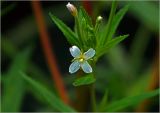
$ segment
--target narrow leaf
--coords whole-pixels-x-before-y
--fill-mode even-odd
[[[97,50],[97,58],[104,54],[104,53],[108,52],[108,50],[116,45],[129,36],[130,35],[122,35],[124,36],[120,36],[116,37],[110,41],[108,43]]]
[[[108,37],[107,41],[108,40],[110,40],[115,32],[120,22],[127,11],[129,7],[129,5],[127,5],[124,7],[115,15],[111,24],[112,24],[110,30]]]
[[[79,46],[78,39],[73,31],[59,19],[55,17],[52,13],[49,13],[50,16],[53,21],[57,26],[63,33],[67,40],[70,44]]]
[[[92,21],[90,17],[83,7],[80,7],[79,14],[80,12],[81,18],[86,18],[84,19],[88,22],[86,23],[89,24],[92,28],[93,26]]]
[[[83,77],[76,79],[73,84],[75,86],[87,85],[95,82],[96,80],[93,75],[94,74],[88,74],[90,75],[86,75]]]
[[[101,44],[105,44],[108,39],[107,40],[108,36],[108,35],[110,31],[112,24],[113,19],[116,11],[117,5],[117,1],[114,1],[113,0],[112,5],[109,17],[108,21],[103,30],[102,33],[100,40],[100,44],[99,42],[100,46]]]
[[[37,90],[37,94],[38,93],[44,97],[45,101],[49,102],[47,103],[49,104],[55,109],[62,112],[72,112],[76,111],[74,110],[70,107],[66,105],[57,97],[47,89],[36,81],[32,79],[23,73],[21,72],[22,77],[30,84]]]
[[[155,90],[150,92],[146,92],[146,93],[131,97],[127,97],[121,100],[114,102],[106,107],[103,111],[107,111],[111,112],[115,111],[114,112],[125,108],[131,106],[132,106],[144,100],[155,96],[159,94],[160,90],[160,89]]]

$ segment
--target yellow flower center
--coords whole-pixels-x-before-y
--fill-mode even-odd
[[[85,60],[81,58],[81,59],[78,60],[81,62],[83,62]]]
[[[85,60],[85,56],[82,54],[81,54],[78,59],[79,59],[79,62],[83,62]]]

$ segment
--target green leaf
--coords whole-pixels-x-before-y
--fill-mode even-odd
[[[120,22],[127,11],[129,7],[129,5],[127,5],[124,7],[115,15],[111,24],[111,26],[109,34],[107,40],[110,40],[114,34]]]
[[[93,75],[94,74],[87,74],[89,75],[84,75],[83,77],[76,79],[73,83],[74,87],[75,86],[87,85],[95,82],[96,80]]]
[[[116,11],[117,5],[117,1],[114,1],[113,0],[112,5],[109,17],[107,24],[106,26],[105,24],[104,30],[103,28],[102,34],[100,38],[99,46],[105,44],[106,44],[106,42],[108,39],[107,40],[108,36],[108,35],[110,31],[112,24],[113,19]]]
[[[108,50],[116,45],[129,36],[130,35],[122,35],[124,36],[120,36],[116,37],[108,42],[108,43],[100,48],[98,48],[97,52],[97,56],[96,57],[98,58],[105,53],[109,51]]]
[[[25,74],[21,72],[22,77],[30,84],[37,90],[37,94],[38,93],[44,97],[45,101],[47,101],[49,105],[50,104],[53,108],[54,109],[55,109],[62,112],[74,112],[76,111],[72,108],[66,105],[57,97],[47,89],[36,81],[32,79]]]
[[[86,20],[88,25],[92,27],[93,27],[92,20],[88,14],[82,6],[81,6],[79,11],[79,15],[81,19],[84,18],[86,19],[84,20]]]
[[[49,13],[50,16],[53,21],[57,26],[63,33],[67,40],[70,44],[79,46],[79,42],[78,39],[73,31],[68,27],[59,19],[55,17],[52,13]]]
[[[27,49],[23,51],[16,55],[12,63],[10,68],[7,73],[3,76],[1,77],[6,79],[3,81],[3,85],[2,102],[2,111],[5,112],[19,112],[21,108],[21,103],[25,93],[25,87],[26,89],[24,82],[19,73],[19,71],[25,71],[27,68],[29,60],[29,58],[31,54],[31,50],[27,48]]]
[[[95,48],[96,38],[94,32],[92,21],[91,19],[83,7],[80,7],[78,14],[78,15],[79,16],[75,17],[76,27],[77,34],[79,39],[82,46],[81,46],[84,51],[88,50],[88,48]]]
[[[159,94],[160,90],[160,89],[158,89],[153,91],[147,92],[146,93],[131,97],[127,97],[121,100],[114,102],[111,104],[107,106],[106,107],[104,110],[101,111],[111,112],[115,111],[114,112],[125,108],[131,106],[132,106],[144,100],[155,96]]]
[[[80,44],[79,48],[80,46],[83,50],[85,48],[83,47],[84,45],[83,41],[84,43],[83,38],[82,33],[83,35],[82,31],[81,24],[79,19],[76,15],[75,20],[75,25],[76,31],[74,32],[78,33],[75,35],[77,35],[79,40],[79,46]]]

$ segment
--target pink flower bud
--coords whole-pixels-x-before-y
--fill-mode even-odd
[[[68,4],[66,6],[73,16],[76,16],[77,15],[77,11],[76,7],[72,4],[71,5],[69,1]]]

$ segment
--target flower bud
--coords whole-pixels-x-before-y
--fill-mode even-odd
[[[66,6],[71,13],[74,17],[77,16],[77,11],[76,7],[72,4],[71,5],[69,1],[68,4]]]
[[[100,22],[103,18],[100,16],[97,17],[97,22]]]
[[[98,31],[99,33],[100,26],[102,22],[102,19],[104,19],[100,16],[98,16],[96,20],[95,30],[95,34],[97,34]]]

